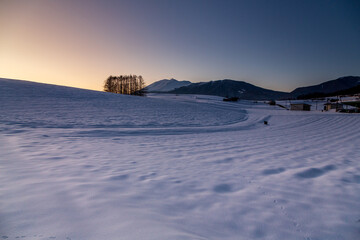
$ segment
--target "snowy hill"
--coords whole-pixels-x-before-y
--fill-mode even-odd
[[[281,99],[289,97],[288,93],[270,90],[258,87],[248,83],[241,81],[237,81],[227,79],[221,80],[206,82],[196,83],[170,91],[173,93],[180,94],[197,94],[212,95],[226,97],[239,97],[240,99],[255,100],[264,100]]]
[[[0,79],[0,236],[4,239],[78,239],[82,240],[115,239],[143,239],[147,240],[184,239],[285,239],[290,240],[307,239],[348,240],[357,239],[359,235],[360,205],[360,162],[359,139],[360,115],[332,113],[287,111],[279,107],[248,101],[229,103],[216,96],[176,95],[167,94],[150,97],[127,96],[23,81]],[[262,124],[265,119],[269,125]]]
[[[200,108],[191,104],[183,104],[158,100],[154,99],[86,90],[53,85],[14,80],[0,79],[0,105],[1,113],[0,120],[6,123],[30,127],[69,128],[85,128],[89,127],[104,128],[110,128],[121,127],[128,129],[150,127],[193,126],[204,126],[231,122],[240,117],[239,114],[235,114],[229,113],[225,110],[218,116],[207,108]],[[178,111],[173,112],[173,108],[178,108]]]
[[[189,85],[192,83],[189,81],[179,81],[175,79],[164,79],[153,83],[146,87],[146,90],[149,92],[166,92],[171,91],[177,88]]]

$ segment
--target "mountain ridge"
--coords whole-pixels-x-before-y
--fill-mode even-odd
[[[179,94],[191,94],[214,95],[224,97],[238,97],[239,99],[258,100],[271,100],[291,98],[293,99],[303,95],[318,93],[327,94],[344,90],[360,85],[360,76],[345,76],[332,80],[326,81],[316,85],[307,86],[303,87],[299,87],[290,92],[285,92],[267,89],[242,81],[233,80],[231,79],[215,80],[207,82],[192,83],[188,85],[179,87],[169,91],[162,91],[165,92]],[[174,81],[178,80],[172,79]]]
[[[291,92],[289,93],[295,98],[301,95],[304,95],[316,93],[320,93],[327,94],[332,93],[343,90],[349,89],[358,85],[360,85],[360,77],[358,76],[345,76],[335,79],[320,83],[320,84],[303,87],[300,87],[295,89]]]
[[[181,87],[186,86],[191,84],[191,82],[189,81],[184,81],[186,80],[180,81],[172,78],[170,79],[163,79],[155,82],[151,84],[145,88],[147,92],[167,92],[175,89]]]
[[[267,100],[285,98],[289,97],[289,93],[271,90],[259,87],[243,81],[239,81],[228,79],[224,79],[222,80],[218,80],[207,82],[193,83],[187,86],[181,87],[171,91],[168,93],[183,94],[193,94],[214,95],[224,97],[238,97],[239,99],[258,100]]]

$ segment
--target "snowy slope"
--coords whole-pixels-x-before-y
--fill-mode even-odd
[[[164,79],[155,82],[146,87],[147,91],[150,92],[165,92],[173,90],[180,87],[186,86],[191,84],[191,82],[189,81],[179,81],[175,79]]]
[[[244,101],[237,103],[228,103],[215,96],[165,96],[142,97],[126,96],[19,81],[0,79],[0,237],[6,239],[140,239],[358,239],[360,232],[360,162],[359,137],[360,115],[314,112],[292,112],[263,104]],[[266,127],[263,123],[264,119],[270,123]]]
[[[126,129],[132,128],[182,126],[207,126],[230,123],[244,117],[244,113],[236,113],[235,115],[225,110],[220,110],[221,114],[211,111],[208,106],[202,107],[197,104],[190,103],[184,104],[170,103],[153,99],[107,93],[50,85],[22,81],[8,80],[0,79],[1,96],[0,109],[6,112],[0,116],[1,121],[10,125],[20,125],[26,127],[71,128],[84,128],[88,127],[103,128],[116,128],[123,127]],[[173,111],[176,107],[177,111]]]

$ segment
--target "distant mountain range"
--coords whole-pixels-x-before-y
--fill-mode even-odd
[[[343,77],[333,80],[332,80],[316,85],[305,87],[296,88],[295,90],[290,93],[294,97],[298,97],[302,95],[305,95],[317,93],[321,93],[325,94],[334,93],[343,90],[349,89],[354,87],[358,85],[360,85],[360,77],[356,76],[346,76],[348,77]]]
[[[225,97],[238,97],[239,99],[258,100],[263,100],[295,98],[305,95],[316,93],[322,93],[327,94],[344,90],[360,85],[360,77],[349,76],[343,77],[312,86],[296,88],[295,90],[290,93],[266,89],[241,81],[237,81],[229,79],[219,80],[207,82],[193,83],[186,81],[178,81],[174,79],[167,79],[161,80],[150,85],[147,88],[149,92],[165,92],[179,94],[192,94],[213,95]]]
[[[170,91],[171,93],[182,94],[196,94],[213,95],[225,97],[238,97],[242,99],[255,100],[264,100],[273,99],[286,98],[290,95],[288,93],[270,90],[255,86],[251,84],[241,81],[236,81],[228,79],[223,80],[211,81],[210,82],[194,83],[193,84]]]
[[[146,87],[147,92],[166,92],[171,91],[177,88],[190,85],[192,83],[189,81],[180,81],[173,79],[164,79],[153,83]]]

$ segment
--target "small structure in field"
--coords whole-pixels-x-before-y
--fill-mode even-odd
[[[357,100],[353,101],[347,101],[342,103],[345,104],[345,105],[353,107],[352,109],[341,110],[341,112],[357,113],[360,113],[360,100]]]
[[[333,110],[338,111],[343,109],[343,104],[339,103],[325,103],[324,106],[324,110],[327,111]]]
[[[275,100],[271,100],[267,103],[270,105],[276,106],[274,105],[276,105],[276,101]]]
[[[354,100],[356,101],[351,101],[343,102],[343,104],[344,104],[355,107],[355,108],[360,109],[360,100]]]
[[[290,110],[305,111],[310,111],[311,107],[311,105],[304,103],[293,103],[295,104],[291,104],[291,106]]]

